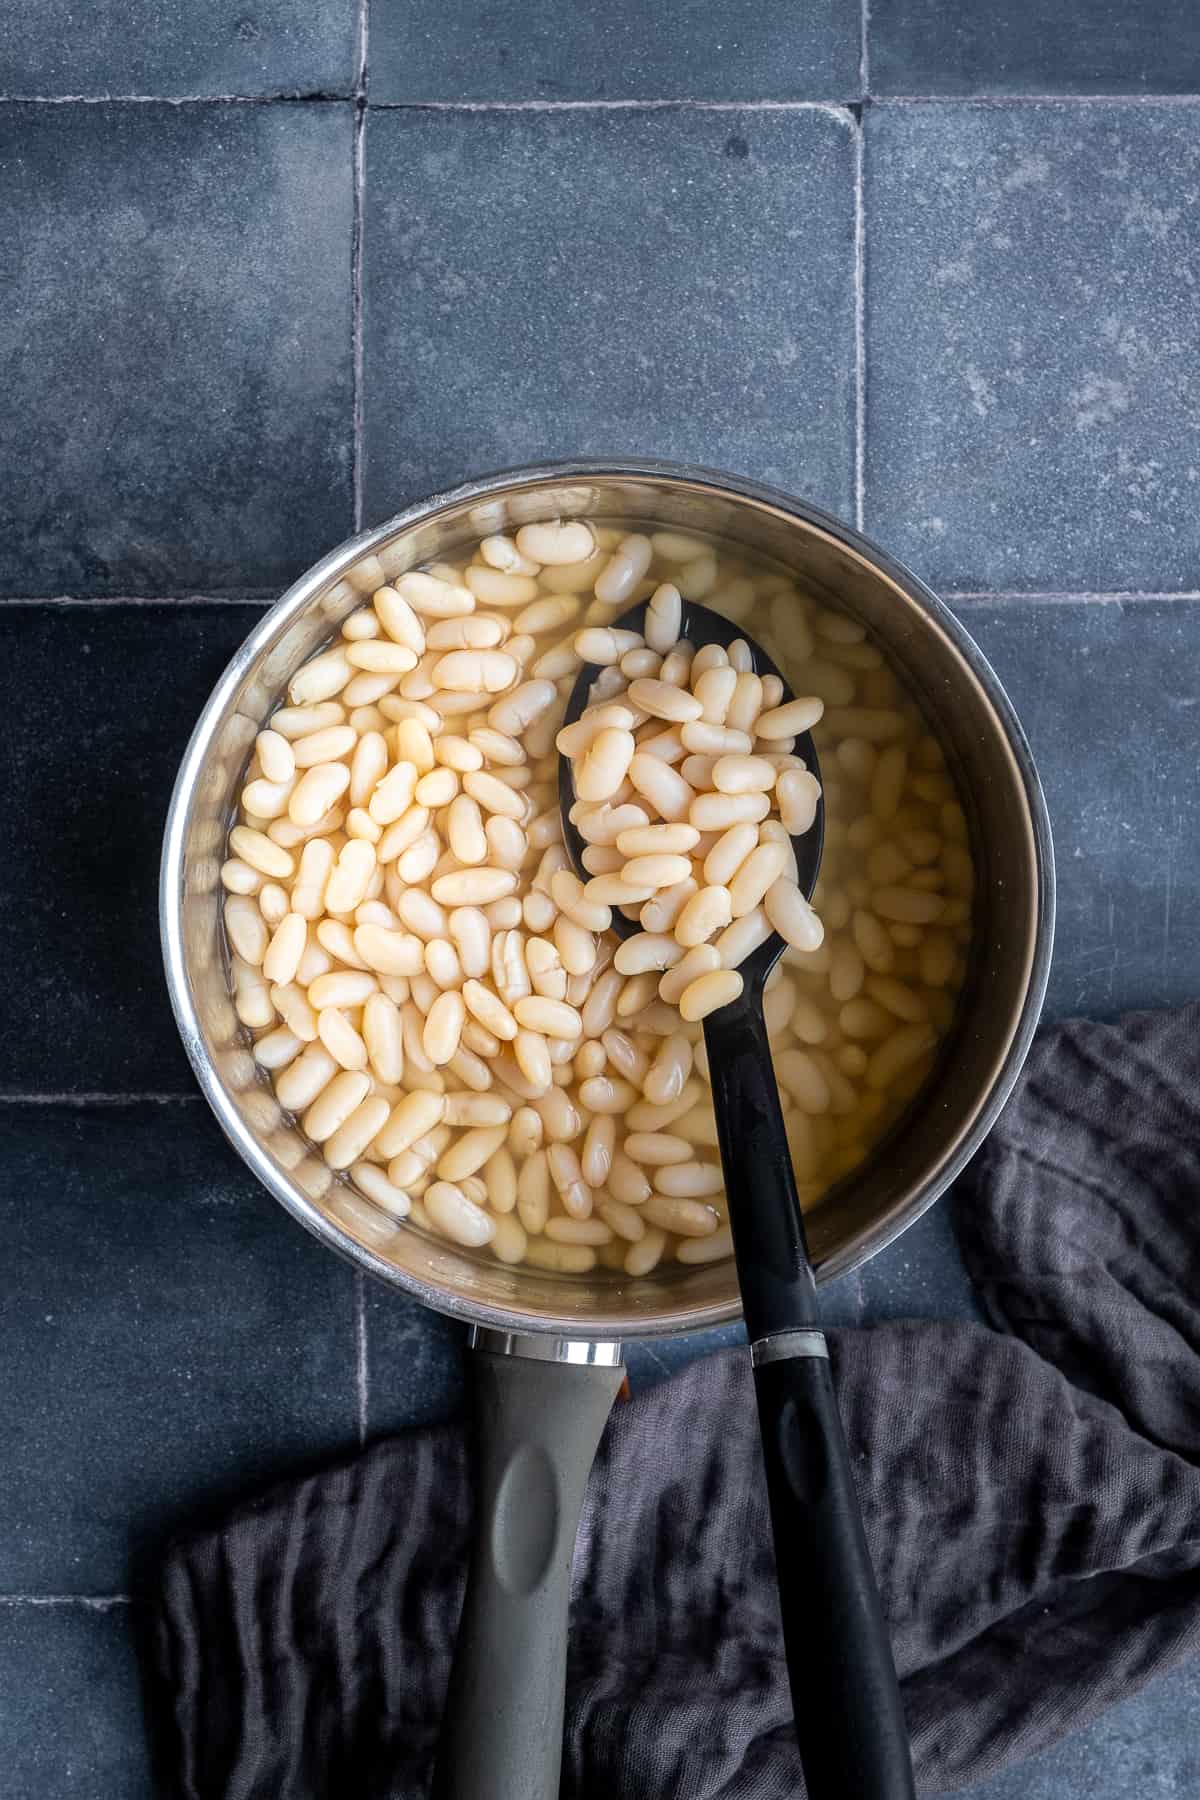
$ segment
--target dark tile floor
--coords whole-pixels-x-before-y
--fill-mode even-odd
[[[1200,88],[1200,17],[1194,7],[1171,0],[1139,0],[1135,6],[1116,0],[1068,0],[1067,4],[1031,5],[1025,0],[971,0],[949,7],[941,0],[870,0],[870,86],[876,96],[986,95],[1194,95]]]
[[[5,1800],[144,1800],[152,1789],[139,1712],[133,1597],[162,1537],[182,1518],[398,1425],[447,1415],[459,1402],[458,1333],[321,1254],[244,1175],[193,1091],[163,994],[153,919],[158,840],[171,777],[199,704],[264,599],[356,525],[471,471],[562,451],[651,451],[768,475],[861,522],[951,596],[1008,686],[1037,752],[1057,830],[1061,912],[1051,1014],[1168,1003],[1200,989],[1200,846],[1193,719],[1200,676],[1200,352],[1197,348],[1200,26],[1183,0],[1074,0],[1040,11],[1012,0],[871,0],[817,0],[730,10],[698,0],[674,8],[431,5],[428,0],[213,0],[202,18],[173,3],[0,3],[0,638],[4,851],[0,859],[0,1180],[9,1226],[0,1279],[0,1735]],[[1076,1739],[973,1790],[974,1800],[1097,1800],[1198,1791],[1193,1667],[1129,1700]],[[832,1322],[975,1315],[945,1207],[827,1297]],[[648,1383],[733,1331],[630,1350],[634,1381]]]
[[[485,8],[437,5],[435,0],[375,0],[371,16],[370,87],[372,103],[548,100],[787,100],[851,96],[859,84],[861,25],[857,0],[760,1],[752,6],[729,8],[691,0],[662,9],[631,0],[566,9],[550,0],[502,0]]]
[[[392,110],[368,119],[364,295],[367,511],[369,519],[464,475],[552,456],[629,450],[741,470],[804,492],[843,516],[853,509],[855,401],[855,131],[850,116],[832,110],[671,109],[531,111]]]
[[[1200,395],[1195,296],[1200,277],[1200,144],[1194,108],[1046,103],[881,107],[869,115],[866,132],[867,284],[867,528],[946,592],[1194,589],[1200,556],[1200,448],[1195,437]]]
[[[0,265],[10,339],[0,478],[0,583],[4,594],[171,594],[274,587],[351,528],[353,121],[349,106],[10,105],[0,106]]]

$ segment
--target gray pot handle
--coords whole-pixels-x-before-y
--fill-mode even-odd
[[[534,1355],[476,1350],[469,1360],[476,1453],[476,1522],[466,1593],[440,1737],[431,1800],[557,1800],[561,1768],[570,1570],[583,1497],[595,1451],[625,1371],[617,1364],[534,1360],[557,1346],[517,1340]],[[588,1346],[617,1357],[616,1346]]]

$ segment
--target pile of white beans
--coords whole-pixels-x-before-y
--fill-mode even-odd
[[[973,880],[964,819],[939,746],[860,625],[801,594],[787,574],[690,535],[577,521],[536,523],[393,581],[373,558],[351,573],[371,602],[348,615],[339,640],[301,667],[256,746],[222,872],[234,1005],[279,1099],[330,1164],[385,1214],[507,1262],[582,1274],[599,1265],[638,1276],[667,1259],[699,1264],[731,1254],[700,1019],[741,992],[737,964],[774,928],[789,945],[767,988],[766,1012],[801,1198],[809,1206],[866,1156],[926,1077],[965,973]],[[769,650],[799,698],[785,705],[774,677],[758,678],[744,644],[698,651],[678,641],[682,593],[745,626]],[[827,798],[825,853],[813,909],[797,889],[790,836],[810,828],[821,789],[794,752],[794,737],[812,727]],[[558,748],[572,758],[588,882],[573,875],[562,841],[557,788]],[[583,719],[563,730],[566,701],[583,661],[604,664]],[[639,600],[650,600],[642,635],[613,631],[611,621]],[[640,932],[622,943],[609,928],[613,905],[639,920]]]

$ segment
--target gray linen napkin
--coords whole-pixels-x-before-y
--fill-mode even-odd
[[[1200,1005],[1107,1025],[1073,1022],[1041,1036],[1013,1102],[954,1197],[964,1253],[995,1329],[917,1322],[832,1334],[838,1391],[895,1648],[922,1791],[951,1792],[1049,1744],[1200,1646]],[[343,1466],[280,1490],[171,1550],[154,1611],[153,1665],[169,1780],[181,1800],[418,1800],[426,1788],[458,1611],[470,1501],[460,1433],[449,1426],[385,1441]],[[804,1793],[790,1720],[749,1370],[743,1353],[722,1353],[615,1410],[592,1480],[575,1561],[564,1795],[569,1800],[771,1800]]]

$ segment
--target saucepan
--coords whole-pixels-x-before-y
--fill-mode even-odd
[[[1047,980],[1054,914],[1053,856],[1046,807],[1026,739],[1000,684],[961,623],[914,575],[842,522],[769,487],[698,468],[653,462],[584,461],[501,473],[438,496],[343,544],[306,573],[258,623],[223,674],[188,743],[169,811],[161,870],[161,929],[168,985],[183,1041],[202,1089],[237,1152],[298,1222],[365,1272],[470,1325],[478,1465],[477,1531],[436,1787],[449,1800],[547,1800],[559,1790],[569,1568],[587,1473],[621,1378],[621,1341],[702,1329],[737,1317],[740,1303],[732,1261],[667,1266],[636,1280],[601,1269],[586,1277],[498,1264],[386,1218],[328,1169],[265,1084],[232,1006],[221,918],[223,848],[254,741],[296,670],[382,582],[487,534],[554,517],[607,518],[711,535],[786,566],[802,588],[861,620],[921,704],[961,789],[978,880],[971,968],[939,1066],[883,1144],[806,1217],[817,1278],[827,1282],[859,1266],[915,1221],[965,1166],[1005,1103],[1029,1047]]]

